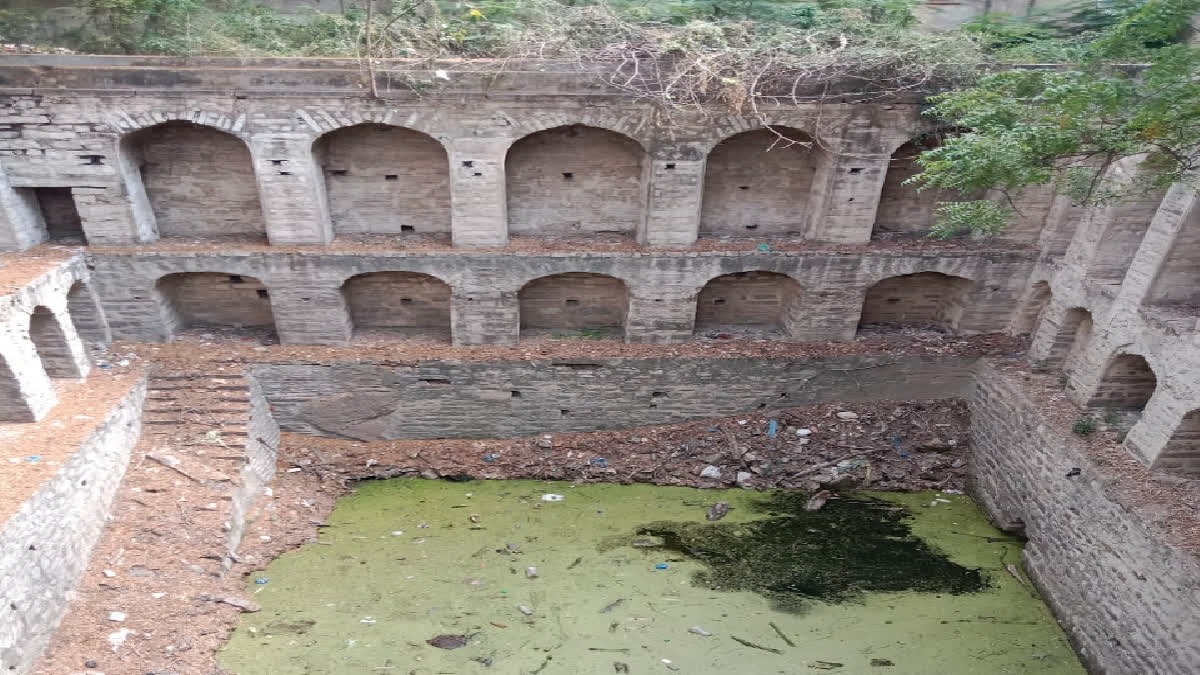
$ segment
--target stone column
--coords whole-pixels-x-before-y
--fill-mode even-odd
[[[629,343],[678,343],[691,340],[694,329],[696,306],[696,292],[692,289],[667,289],[664,293],[650,287],[631,294],[625,328],[625,341]]]
[[[451,301],[452,340],[454,346],[477,345],[516,345],[519,340],[519,304],[516,292],[496,289],[464,288],[455,287]]]
[[[889,160],[887,155],[868,158],[851,155],[869,154],[851,149],[842,153],[827,154],[823,163],[814,177],[806,239],[831,243],[864,243],[870,241]]]
[[[0,169],[0,250],[11,251],[25,250],[44,242],[48,239],[47,229],[33,190],[12,188],[5,173]]]
[[[42,418],[58,402],[53,386],[42,365],[32,341],[14,318],[0,328],[0,421],[21,422],[33,422]]]
[[[802,289],[797,301],[793,303],[786,329],[791,339],[806,342],[841,342],[852,341],[855,337],[867,289],[861,286],[843,285],[839,286],[821,286]]]
[[[340,287],[301,287],[280,284],[272,287],[270,292],[271,304],[277,333],[282,345],[314,345],[343,346],[349,343],[352,336],[353,328],[346,301]]]
[[[698,237],[706,162],[703,158],[698,160],[652,159],[649,179],[647,211],[643,226],[638,233],[638,244],[650,247],[690,247],[695,244]]]
[[[324,178],[313,157],[311,150],[313,139],[307,134],[272,133],[252,136],[249,143],[261,197],[261,205],[266,225],[268,239],[272,245],[327,245],[333,240],[333,232],[325,195]]]
[[[450,162],[452,242],[455,247],[468,248],[500,247],[508,243],[505,160],[510,138],[474,138],[454,138],[448,145]]]
[[[121,186],[107,187],[82,187],[72,188],[72,195],[81,220],[87,243],[93,245],[110,244],[114,245],[147,243],[158,239],[151,211],[150,220],[136,214],[135,205]]]

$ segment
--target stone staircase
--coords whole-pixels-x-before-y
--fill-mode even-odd
[[[149,383],[143,418],[143,435],[146,447],[159,446],[177,448],[190,446],[200,442],[217,449],[223,448],[228,451],[207,452],[208,458],[230,463],[216,468],[235,473],[245,461],[245,447],[248,440],[251,397],[248,380],[238,373],[216,375],[159,373],[152,376]]]

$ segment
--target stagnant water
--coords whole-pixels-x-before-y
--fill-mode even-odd
[[[247,615],[220,656],[221,664],[240,675],[307,673],[441,674],[785,673],[980,674],[1085,672],[1038,595],[1006,567],[1019,564],[1020,543],[992,528],[970,499],[963,495],[875,493],[831,500],[819,511],[805,511],[806,497],[798,493],[518,481],[452,482],[401,479],[365,483],[338,503],[317,543],[286,554],[247,583],[262,612]],[[729,514],[717,522],[706,521],[706,509],[716,501],[729,502]]]

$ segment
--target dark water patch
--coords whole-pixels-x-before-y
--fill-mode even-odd
[[[982,572],[953,562],[911,532],[911,513],[900,505],[863,497],[835,499],[816,512],[804,509],[809,496],[795,491],[778,491],[751,502],[750,509],[767,517],[750,522],[716,523],[658,521],[639,527],[637,535],[659,537],[663,547],[705,563],[705,569],[693,575],[694,584],[720,590],[756,592],[770,599],[779,610],[801,612],[808,601],[843,602],[857,598],[865,592],[973,593],[987,587]]]

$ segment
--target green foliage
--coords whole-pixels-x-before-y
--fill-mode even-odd
[[[1133,6],[1121,18],[1078,49],[1075,62],[1055,69],[1009,69],[988,73],[974,86],[932,97],[933,107],[928,112],[950,127],[969,129],[917,158],[924,171],[910,180],[921,189],[951,189],[963,195],[978,195],[990,190],[1006,196],[1028,186],[1051,184],[1078,204],[1104,204],[1161,190],[1178,181],[1189,180],[1200,156],[1200,83],[1194,75],[1200,71],[1200,47],[1174,42],[1200,7],[1200,0],[1148,0]],[[934,236],[947,236],[965,230],[983,234],[998,232],[1001,209],[961,202],[943,211]],[[1132,58],[1145,62],[1145,67],[1125,66]],[[1009,209],[1006,221],[1016,212]],[[1112,170],[1119,163],[1125,170]]]
[[[1073,422],[1072,430],[1076,435],[1086,436],[1095,432],[1097,428],[1096,422],[1092,417],[1085,415],[1081,415]]]

